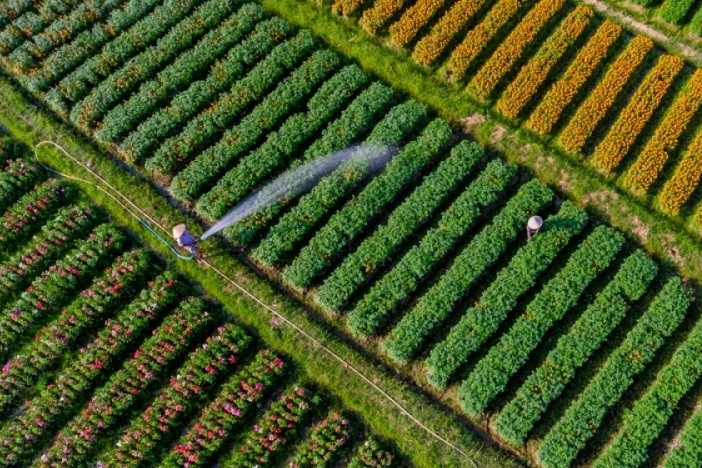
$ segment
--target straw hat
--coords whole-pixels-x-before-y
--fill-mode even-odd
[[[543,219],[539,216],[532,216],[528,221],[528,227],[533,230],[537,230],[541,228],[543,225]]]
[[[186,225],[184,224],[180,224],[175,226],[174,226],[172,230],[173,237],[177,239],[178,238],[180,237],[185,233],[186,229]]]

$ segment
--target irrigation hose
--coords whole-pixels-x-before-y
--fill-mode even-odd
[[[47,170],[62,177],[89,185],[101,191],[117,203],[132,216],[137,219],[179,258],[191,261],[192,257],[183,256],[151,226],[156,226],[168,235],[169,231],[150,216],[87,165],[67,152],[62,146],[54,141],[44,140],[35,145],[34,156],[38,164]],[[475,461],[462,449],[433,431],[415,417],[400,403],[350,363],[312,336],[299,326],[230,277],[225,273],[205,259],[201,259],[201,264],[207,266],[245,295],[287,324],[316,346],[341,363],[389,401],[418,426],[434,438],[446,445],[470,461],[473,466],[477,468]],[[38,155],[39,148],[45,145],[50,145],[62,152],[65,156],[88,172],[103,185],[111,190],[121,198],[124,202],[101,186],[88,180],[62,173],[42,163]],[[132,206],[131,210],[127,205]]]

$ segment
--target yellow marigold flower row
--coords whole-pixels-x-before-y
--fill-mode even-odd
[[[468,69],[476,58],[484,48],[487,43],[498,34],[502,27],[514,17],[520,9],[529,0],[499,0],[490,10],[483,20],[470,31],[459,45],[454,50],[451,55],[445,68],[446,76],[453,81],[458,81],[462,79]]]
[[[548,134],[561,117],[564,110],[572,101],[579,91],[592,76],[612,46],[621,35],[622,27],[610,21],[605,21],[597,30],[568,67],[563,76],[549,90],[542,100],[531,114],[526,124],[528,128],[542,135]]]
[[[332,6],[332,10],[337,13],[344,15],[344,16],[352,14],[364,5],[364,0],[337,0]]]
[[[697,69],[680,93],[675,99],[670,109],[649,140],[635,162],[627,172],[626,184],[633,191],[640,194],[645,193],[658,177],[665,164],[668,160],[671,152],[677,147],[681,135],[695,114],[702,104],[702,70]]]
[[[564,6],[564,0],[540,0],[527,14],[500,45],[470,82],[469,89],[473,94],[482,99],[488,99],[492,93],[506,74],[510,72],[514,65],[522,56],[525,50],[529,46],[539,33],[546,25]]]
[[[626,48],[607,71],[604,77],[579,108],[560,136],[560,142],[564,149],[574,152],[580,151],[598,124],[612,106],[626,84],[644,59],[647,54],[653,47],[653,43],[650,39],[640,36],[633,38]]]
[[[421,28],[425,26],[438,11],[446,4],[448,0],[419,0],[404,13],[401,18],[390,26],[389,31],[391,41],[398,46],[404,47],[414,39]]]
[[[686,151],[682,159],[676,168],[672,176],[665,184],[661,192],[659,199],[659,204],[662,209],[670,214],[677,215],[698,186],[702,175],[702,129],[699,129]]]
[[[360,19],[359,24],[364,30],[371,34],[376,34],[386,23],[408,3],[408,0],[376,0],[372,7],[365,11]]]
[[[617,168],[626,155],[670,88],[674,79],[681,70],[684,64],[680,57],[672,55],[664,55],[659,59],[654,67],[646,76],[643,81],[633,94],[629,102],[608,132],[606,136],[597,147],[591,159],[592,165],[607,174]]]
[[[451,42],[459,33],[475,16],[489,0],[460,0],[452,6],[431,29],[430,33],[423,37],[416,45],[412,57],[418,62],[423,65],[430,65],[436,61],[446,49]]]
[[[565,19],[559,27],[529,61],[519,72],[515,80],[511,82],[497,103],[497,109],[506,116],[516,118],[546,80],[552,69],[563,55],[583,33],[590,22],[594,12],[589,8],[584,6],[579,6]]]

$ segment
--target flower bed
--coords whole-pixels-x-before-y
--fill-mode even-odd
[[[389,35],[392,42],[399,47],[403,47],[410,43],[417,35],[422,28],[426,26],[437,12],[448,3],[447,0],[418,0],[405,11],[399,20],[390,25],[389,30]]]
[[[406,5],[410,3],[409,0],[375,0],[372,6],[366,10],[364,12],[359,21],[359,25],[366,31],[371,34],[376,34],[392,17],[403,9]]]
[[[28,163],[22,159],[8,159],[0,175],[0,206],[8,207],[32,189],[32,187],[41,182],[46,177],[46,172],[37,165]]]
[[[350,423],[343,413],[337,410],[332,410],[327,417],[315,425],[306,439],[298,448],[289,466],[291,468],[313,467],[320,468],[333,466],[347,445],[352,432]]]
[[[633,76],[653,46],[653,42],[648,38],[641,36],[636,36],[629,43],[609,68],[606,74],[578,108],[575,114],[561,134],[559,140],[563,148],[572,152],[580,151],[594,131],[596,127],[618,98],[623,88]]]
[[[685,151],[673,174],[666,182],[659,196],[659,205],[665,211],[671,214],[677,215],[685,204],[690,198],[699,185],[702,175],[702,130],[698,130],[690,144]]]
[[[456,82],[461,80],[488,43],[497,36],[505,25],[514,18],[527,2],[526,0],[499,0],[490,10],[480,23],[470,30],[462,41],[452,52],[445,67],[446,76],[452,81]]]
[[[112,466],[137,466],[145,461],[153,464],[157,462],[158,447],[179,427],[180,422],[190,414],[209,397],[209,393],[224,376],[237,366],[242,353],[250,347],[252,339],[242,328],[232,323],[226,323],[218,328],[215,334],[209,337],[204,344],[191,353],[175,375],[171,376],[167,385],[163,388],[142,413],[132,418],[128,426],[122,433],[115,445],[99,456],[99,461]]]
[[[468,86],[469,91],[481,99],[488,99],[502,80],[512,69],[541,31],[555,15],[563,9],[566,0],[540,0],[530,10],[519,23],[501,43],[479,70],[472,78]],[[587,22],[581,20],[577,27],[583,30]]]
[[[670,108],[641,152],[634,164],[627,170],[626,185],[635,192],[640,194],[645,193],[657,178],[671,154],[676,149],[680,137],[699,108],[702,104],[702,70],[697,70],[688,81],[685,86],[676,97]]]
[[[221,465],[225,468],[248,468],[254,466],[266,466],[271,464],[275,459],[299,434],[311,413],[319,404],[317,394],[304,387],[296,386],[293,390],[284,395],[280,400],[272,404],[266,412],[255,425],[242,444],[233,451],[229,457],[224,459]]]
[[[657,108],[683,66],[683,61],[679,57],[671,55],[663,55],[652,70],[648,73],[632,96],[629,103],[623,110],[608,132],[606,136],[596,148],[590,162],[597,169],[606,174],[610,174],[622,161]]]
[[[119,312],[116,316],[105,321],[104,327],[99,331],[95,339],[75,353],[75,359],[70,361],[60,369],[56,377],[34,398],[24,404],[22,413],[15,419],[9,420],[0,432],[0,458],[10,463],[19,463],[32,456],[36,447],[52,435],[55,428],[83,399],[99,379],[116,366],[119,359],[130,346],[139,342],[148,331],[148,327],[164,315],[169,307],[176,303],[185,288],[175,280],[175,275],[171,272],[166,272],[148,284],[148,288],[142,291],[137,298]],[[174,316],[165,319],[160,329],[155,330],[154,336],[162,334],[161,330],[173,325]]]
[[[472,20],[481,10],[489,0],[459,0],[446,12],[428,34],[420,39],[415,46],[412,56],[414,60],[423,65],[431,65],[437,61],[460,31],[470,24]]]
[[[24,337],[25,332],[36,323],[57,311],[73,297],[86,282],[108,264],[123,247],[126,242],[126,235],[111,225],[101,225],[92,232],[87,240],[68,253],[65,258],[58,262],[33,281],[15,302],[7,306],[0,317],[0,359]]]
[[[139,401],[143,394],[154,387],[168,370],[169,366],[183,357],[191,345],[198,341],[203,332],[212,325],[216,318],[206,312],[206,305],[202,300],[194,299],[181,304],[176,312],[170,315],[151,337],[141,345],[119,371],[112,374],[109,379],[103,386],[96,390],[88,403],[75,417],[66,424],[51,445],[40,457],[40,466],[57,468],[71,464],[78,464],[87,462],[101,436],[113,428],[116,423]]]
[[[4,364],[0,378],[0,412],[7,409],[10,402],[31,385],[49,368],[62,358],[78,340],[108,314],[122,303],[145,278],[151,266],[149,257],[144,250],[135,250],[128,253],[118,259],[68,306],[62,310],[59,316],[36,333],[34,340],[25,345],[21,350]]]
[[[578,6],[559,26],[557,30],[553,33],[521,69],[515,79],[510,82],[497,103],[497,110],[508,117],[517,118],[524,108],[531,100],[545,82],[553,69],[563,56],[575,43],[584,32],[590,23],[593,15],[592,9],[584,6]]]
[[[570,64],[561,78],[555,82],[527,120],[526,125],[531,130],[543,135],[550,133],[561,118],[566,107],[571,103],[578,93],[596,72],[616,41],[621,36],[622,27],[610,21],[605,21],[579,52]]]
[[[271,391],[271,386],[278,381],[284,370],[284,360],[268,350],[258,352],[253,362],[226,382],[218,393],[204,408],[185,434],[181,436],[168,456],[160,463],[164,466],[183,467],[187,468],[207,465],[213,456],[232,436],[236,427],[242,423],[242,419],[249,415]]]

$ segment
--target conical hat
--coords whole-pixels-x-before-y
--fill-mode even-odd
[[[181,237],[186,230],[186,225],[184,224],[181,224],[174,226],[172,231],[173,235],[174,238],[178,238]]]

